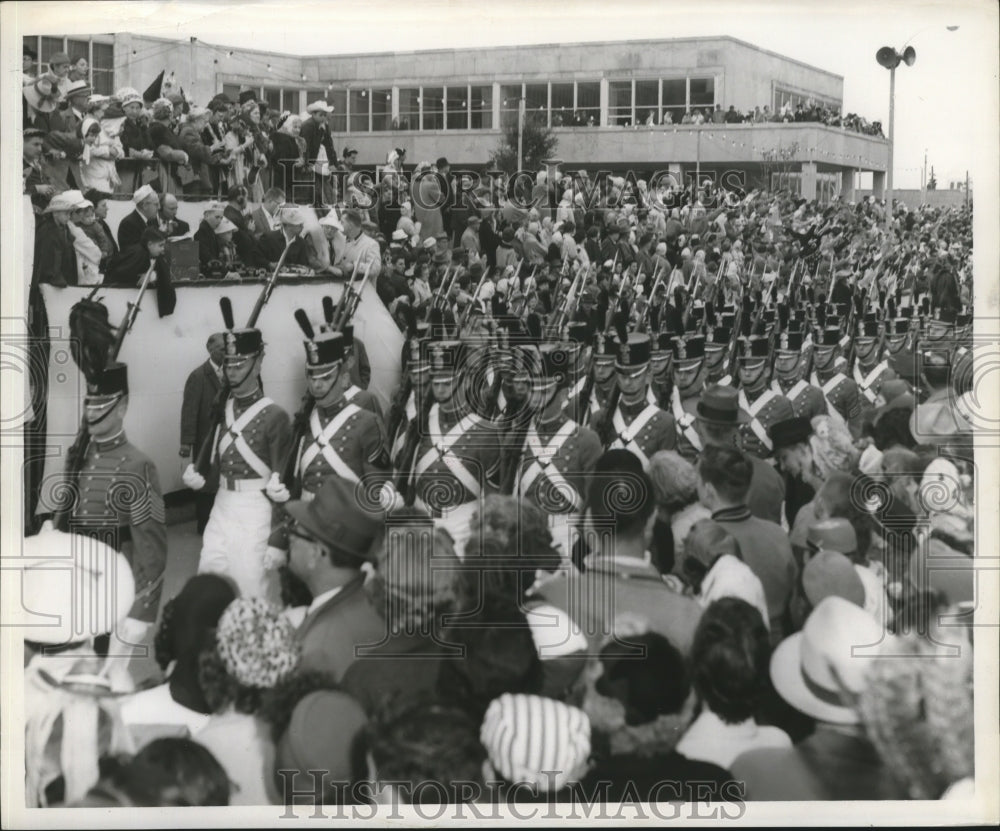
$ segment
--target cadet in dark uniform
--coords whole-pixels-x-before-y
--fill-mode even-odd
[[[225,403],[223,423],[214,436],[212,461],[219,469],[219,490],[204,534],[198,572],[227,574],[234,580],[242,597],[259,596],[276,601],[279,592],[276,576],[265,568],[268,540],[278,520],[275,507],[265,494],[265,488],[281,486],[278,478],[291,446],[291,426],[288,414],[262,393],[260,377],[264,346],[260,330],[253,328],[234,329],[224,304],[226,320],[224,369],[231,391]],[[184,483],[196,490],[204,486],[205,480],[191,464],[184,473]]]
[[[430,365],[431,388],[435,401],[429,408],[427,430],[418,444],[411,476],[416,496],[416,505],[440,520],[440,524],[450,532],[460,552],[469,536],[469,522],[482,497],[498,490],[501,446],[499,428],[473,411],[469,404],[462,363],[465,344],[459,341],[429,341],[422,344],[424,358]]]
[[[868,313],[862,322],[860,330],[853,339],[855,360],[852,375],[862,397],[861,402],[863,410],[867,412],[875,407],[875,403],[884,382],[898,377],[883,355],[883,339],[880,325],[874,313]]]
[[[677,450],[684,458],[693,463],[702,448],[702,442],[696,428],[697,405],[705,387],[705,364],[704,360],[705,338],[701,335],[689,335],[685,338],[678,336],[673,339],[673,388],[671,394],[671,409],[677,428]]]
[[[94,536],[126,556],[135,577],[135,598],[121,637],[125,643],[137,643],[157,619],[167,554],[167,538],[163,500],[155,466],[149,458],[128,441],[123,426],[128,404],[127,366],[113,362],[107,366],[93,384],[89,384],[85,402],[85,418],[90,441],[74,485],[78,494],[70,516],[70,532]]]
[[[809,380],[813,385],[820,388],[827,401],[829,415],[842,423],[850,432],[854,438],[859,438],[861,430],[862,407],[857,383],[845,375],[837,366],[840,348],[841,330],[835,319],[826,318],[826,324],[819,334],[820,338],[813,348],[813,363],[814,371]]]
[[[522,452],[516,463],[518,468],[513,493],[538,505],[549,517],[554,541],[568,555],[572,545],[570,534],[571,523],[581,512],[586,498],[589,476],[602,452],[599,438],[593,430],[579,425],[567,417],[564,407],[575,374],[577,343],[567,342],[559,344],[547,343],[540,346],[542,370],[533,380],[531,405],[534,413],[522,446]]]
[[[657,451],[674,449],[677,441],[675,421],[673,416],[647,400],[651,343],[648,335],[630,332],[626,342],[620,345],[615,367],[617,383],[622,392],[613,413],[603,413],[604,418],[610,418],[613,438],[605,449],[626,449],[635,454],[641,461],[644,469],[648,467],[650,457]]]
[[[789,399],[769,388],[769,374],[770,340],[764,336],[752,336],[743,340],[744,353],[739,357],[739,383],[738,402],[741,409],[749,418],[740,428],[744,451],[761,459],[769,457],[773,449],[772,441],[767,432],[769,425],[793,417],[794,413]]]
[[[811,420],[815,416],[827,414],[828,409],[826,400],[821,389],[809,383],[806,377],[811,347],[806,345],[801,331],[790,330],[779,336],[775,351],[774,378],[771,383],[771,388],[776,394],[785,396],[791,404],[795,415]]]

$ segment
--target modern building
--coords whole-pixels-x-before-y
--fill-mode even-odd
[[[483,168],[500,139],[501,127],[517,119],[520,106],[554,130],[564,165],[649,174],[660,169],[681,177],[741,177],[749,187],[782,183],[809,198],[827,199],[837,194],[852,198],[857,172],[871,172],[874,192],[883,193],[889,153],[886,139],[816,124],[795,123],[678,125],[687,109],[748,111],[814,100],[840,110],[843,99],[843,77],[730,37],[560,44],[303,57],[127,34],[80,39],[26,38],[43,62],[56,50],[91,55],[95,86],[105,93],[124,85],[144,89],[162,70],[172,74],[191,100],[204,104],[219,90],[234,98],[241,90],[254,89],[272,108],[297,112],[321,98],[335,107],[330,121],[339,153],[346,145],[358,149],[360,166],[375,166],[395,147],[406,148],[409,162],[446,156],[454,167]]]

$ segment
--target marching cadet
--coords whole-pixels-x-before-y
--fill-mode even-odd
[[[348,400],[353,400],[360,392],[364,392],[356,402],[381,416],[381,411],[374,395],[367,393],[371,375],[371,365],[364,343],[359,339],[355,339],[353,323],[347,322],[342,325],[340,331],[344,334],[345,362],[352,384],[347,390]],[[339,304],[334,304],[331,298],[324,297],[323,306],[326,325],[320,329],[330,328],[333,320],[339,309]]]
[[[346,351],[345,339],[342,333],[322,333],[316,337],[311,329],[305,330],[306,378],[312,405],[308,414],[308,426],[294,449],[295,461],[291,467],[303,501],[311,500],[325,479],[333,474],[356,484],[374,475],[380,478],[389,470],[384,429],[380,418],[346,394],[351,384],[348,374],[344,370]],[[268,487],[267,494],[275,501],[283,501],[289,483],[285,482],[279,487]],[[304,314],[298,315],[300,323],[309,323]]]
[[[731,326],[720,325],[712,328],[711,337],[705,344],[705,384],[731,385],[732,378],[728,371],[731,354],[733,330]],[[724,317],[733,318],[732,314]]]
[[[414,489],[416,506],[441,520],[441,525],[452,534],[458,551],[462,551],[470,532],[469,522],[481,498],[487,493],[498,490],[501,445],[498,428],[471,409],[462,371],[464,343],[452,341],[428,341],[422,344],[423,356],[430,366],[431,389],[434,400],[427,411],[427,429],[420,437],[410,478]]]
[[[824,327],[819,331],[820,339],[813,347],[813,372],[809,379],[812,385],[820,388],[828,404],[828,414],[850,431],[851,435],[856,439],[860,436],[862,409],[857,383],[846,376],[837,366],[840,349],[841,330],[835,318],[826,317]]]
[[[293,442],[289,415],[263,393],[260,381],[264,344],[260,330],[255,328],[234,329],[231,305],[226,297],[220,301],[226,325],[224,367],[229,393],[224,404],[223,417],[213,437],[212,461],[219,469],[219,490],[204,534],[198,572],[226,574],[235,581],[242,597],[259,596],[276,601],[279,587],[275,575],[265,568],[268,541],[277,518],[276,510],[264,492],[273,473],[280,472]],[[206,482],[192,463],[185,471],[183,481],[189,487],[198,491]]]
[[[85,421],[90,440],[74,484],[77,496],[70,518],[70,531],[97,539],[125,555],[135,577],[135,598],[120,636],[125,644],[138,644],[157,619],[167,554],[167,536],[164,505],[155,465],[148,457],[129,442],[124,430],[124,422],[129,400],[127,365],[110,362],[88,387],[85,402]]]
[[[615,374],[615,365],[618,341],[614,335],[599,331],[595,333],[591,361],[593,377],[593,383],[588,396],[586,388],[582,392],[573,412],[577,417],[573,419],[582,425],[594,425],[602,410],[606,408],[618,383]]]
[[[514,461],[517,466],[514,494],[535,503],[549,516],[554,542],[568,554],[571,549],[570,529],[573,519],[581,512],[587,492],[588,478],[602,452],[600,440],[594,431],[571,420],[565,413],[566,402],[576,369],[576,354],[580,349],[579,342],[541,344],[541,371],[533,379],[531,398],[533,416],[522,445],[522,454]]]
[[[694,462],[702,448],[702,443],[696,428],[697,405],[706,385],[704,352],[706,344],[704,336],[689,334],[686,338],[679,336],[673,339],[672,347],[673,361],[673,385],[671,393],[671,411],[678,429],[677,450],[688,461]]]
[[[593,350],[593,336],[594,326],[590,320],[574,320],[566,325],[566,339],[577,346],[570,352],[575,364],[571,368],[574,379],[572,386],[568,389],[563,409],[568,418],[579,423],[579,409],[580,399],[587,383]]]
[[[816,416],[827,414],[827,403],[821,389],[809,383],[806,377],[811,350],[811,346],[805,343],[802,332],[794,328],[797,324],[792,322],[788,331],[781,334],[775,347],[774,379],[771,383],[771,388],[775,393],[788,399],[796,416],[811,419]]]
[[[868,410],[874,407],[882,385],[886,381],[895,379],[897,375],[890,367],[883,355],[883,340],[880,326],[875,313],[867,313],[861,324],[860,330],[853,339],[855,361],[853,369],[853,377],[863,398],[862,403],[863,409]]]
[[[397,392],[397,397],[393,403],[393,408],[398,409],[398,413],[391,412],[389,428],[394,435],[386,437],[391,440],[390,459],[393,468],[398,469],[401,461],[399,457],[404,446],[410,425],[415,423],[423,395],[428,394],[429,364],[420,356],[420,343],[429,337],[429,324],[423,322],[416,324],[416,330],[404,346],[407,351],[408,358],[404,363],[403,369],[408,375],[408,383],[404,383]],[[405,394],[405,401],[401,399]]]
[[[645,470],[648,466],[650,457],[657,451],[674,449],[677,440],[674,416],[647,401],[650,368],[651,342],[647,334],[629,333],[626,340],[620,344],[614,368],[620,395],[616,403],[603,413],[603,429],[609,439],[606,449],[627,449],[640,459]]]
[[[660,332],[653,341],[653,347],[650,360],[651,380],[647,397],[650,402],[665,409],[672,398],[673,385],[672,380],[673,350],[672,338],[669,332]]]
[[[744,451],[761,459],[771,456],[773,445],[767,431],[771,424],[793,417],[792,405],[786,397],[769,387],[769,374],[770,340],[767,336],[753,335],[741,339],[744,351],[739,357],[739,383],[738,402],[741,409],[749,417],[740,429]]]

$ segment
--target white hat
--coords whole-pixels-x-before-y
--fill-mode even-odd
[[[90,106],[107,102],[111,100],[109,96],[98,94],[92,94],[88,100],[88,106]]]
[[[339,218],[335,209],[331,209],[324,217],[319,220],[319,224],[322,226],[332,227],[339,230],[343,231],[343,226]]]
[[[5,597],[5,606],[12,614],[14,623],[25,640],[46,644],[60,644],[90,639],[113,631],[127,617],[135,598],[134,577],[125,556],[104,543],[89,536],[65,533],[55,530],[51,522],[46,522],[38,534],[25,539],[21,551],[21,578],[3,581],[18,595],[14,603]]]
[[[770,673],[775,689],[784,700],[800,711],[818,720],[836,724],[856,724],[861,720],[855,708],[845,704],[842,695],[860,693],[864,687],[866,675],[887,635],[882,624],[859,606],[839,596],[828,596],[813,609],[801,631],[792,635],[779,644],[772,655]]]
[[[136,89],[127,87],[123,87],[116,92],[115,96],[120,102],[123,107],[132,103],[143,103],[142,97]]]
[[[334,107],[329,105],[324,100],[318,100],[308,105],[306,109],[307,113],[321,112],[330,113],[334,112]]]
[[[397,241],[402,242],[408,240],[408,235],[403,229],[397,229],[392,232],[391,238],[393,241]]]
[[[222,203],[217,201],[213,201],[206,204],[205,208],[203,209],[203,213],[208,213],[213,212],[224,213],[226,206]]]
[[[422,244],[424,248],[430,249],[436,247],[436,239],[433,237],[429,237],[424,240]]]
[[[526,610],[525,613],[539,657],[543,660],[549,660],[580,652],[587,652],[588,642],[581,629],[566,612],[553,606],[545,604]]]
[[[71,211],[76,209],[79,204],[83,199],[81,191],[67,191],[54,195],[43,213],[50,213],[60,211]]]
[[[147,184],[142,186],[134,192],[132,199],[133,203],[138,204],[140,203],[149,197],[157,195],[155,190],[149,185]]]
[[[305,225],[305,219],[301,210],[296,205],[289,205],[282,208],[280,214],[280,221],[285,224],[292,225]]]
[[[237,226],[228,219],[224,217],[215,229],[215,233],[217,235],[229,232],[233,232],[237,230]]]
[[[760,580],[747,564],[730,554],[724,554],[715,563],[705,576],[698,599],[701,606],[706,609],[713,601],[725,597],[737,598],[743,600],[758,610],[762,617],[765,627],[770,628],[768,610],[763,586]]]

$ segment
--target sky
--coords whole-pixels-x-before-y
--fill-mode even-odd
[[[632,0],[599,2],[572,0],[547,4],[517,0],[370,0],[366,2],[263,3],[211,2],[62,3],[23,3],[31,30],[64,33],[106,30],[109,18],[118,30],[185,39],[192,36],[216,44],[298,54],[326,54],[540,43],[730,35],[844,76],[844,109],[889,125],[889,72],[874,61],[878,47],[912,45],[918,54],[914,66],[896,69],[895,188],[920,187],[925,151],[941,188],[970,172],[995,166],[1000,108],[997,95],[998,31],[997,3],[987,0],[958,0],[954,2],[786,2],[724,2],[709,0],[693,4]]]

